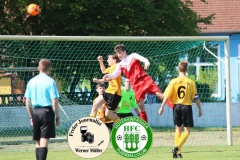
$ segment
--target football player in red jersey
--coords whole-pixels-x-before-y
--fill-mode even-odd
[[[144,57],[136,53],[133,53],[129,55],[127,55],[125,47],[123,44],[115,45],[114,49],[116,53],[121,61],[117,65],[115,71],[110,74],[106,74],[103,78],[104,79],[109,78],[113,79],[120,75],[122,73],[124,74],[127,79],[129,79],[130,82],[135,93],[136,99],[137,102],[139,107],[140,113],[140,118],[141,118],[147,122],[148,122],[148,120],[147,115],[145,110],[144,101],[146,93],[153,94],[157,94],[155,95],[161,99],[163,99],[164,98],[162,93],[160,89],[152,79],[144,70],[149,68],[150,64],[150,62]],[[140,62],[144,62],[144,69],[143,68]]]

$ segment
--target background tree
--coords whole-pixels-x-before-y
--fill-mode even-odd
[[[202,17],[189,8],[194,4],[189,0],[130,0],[121,0],[121,1],[105,0],[39,0],[35,2],[41,7],[41,14],[35,17],[28,16],[26,9],[28,4],[32,3],[32,1],[26,0],[20,0],[16,1],[12,0],[0,0],[0,9],[1,13],[0,22],[0,34],[17,35],[49,35],[68,36],[88,36],[92,35],[99,36],[139,36],[143,35],[148,36],[181,36],[186,35],[190,36],[199,34],[200,29],[197,24],[199,23],[210,24],[212,19],[214,18],[214,13],[206,17]]]
[[[211,24],[211,21],[214,17],[214,13],[206,17],[202,17],[192,10],[190,8],[193,3],[189,0],[118,0],[50,0],[39,0],[35,2],[40,6],[41,12],[38,16],[32,17],[27,14],[26,8],[33,1],[27,0],[0,0],[0,31],[0,35],[46,35],[69,36],[189,36],[198,35],[200,29],[197,23]],[[16,48],[10,50],[8,45],[2,42],[0,48],[2,55],[0,61],[6,68],[13,64],[18,67],[25,66],[36,66],[39,58],[50,58],[55,64],[53,72],[63,83],[64,88],[63,90],[69,92],[70,98],[75,91],[76,86],[81,80],[86,79],[92,80],[95,76],[101,77],[97,60],[96,59],[98,55],[104,55],[106,60],[108,54],[112,52],[115,43],[103,42],[94,50],[83,43],[78,42],[70,44],[65,44],[58,42],[31,42],[18,44]],[[140,52],[144,57],[146,53],[151,62],[151,68],[158,68],[158,70],[147,71],[159,85],[165,87],[167,83],[166,79],[169,75],[175,75],[174,65],[171,63],[178,63],[178,57],[169,55],[167,60],[151,53],[152,47],[145,46],[145,50],[150,52]],[[129,52],[138,52],[143,45],[133,46],[129,45],[127,48]],[[78,52],[81,57],[70,57],[69,55],[74,52]],[[32,58],[22,59],[22,57],[27,57],[30,53]],[[67,63],[57,63],[60,59]],[[171,67],[172,73],[165,71]],[[93,83],[91,83],[91,88],[95,88]],[[81,64],[76,60],[82,59]],[[77,46],[78,50],[71,50]],[[23,75],[28,75],[28,73],[23,73]],[[101,46],[110,46],[103,48]],[[95,89],[91,91],[95,93]],[[34,45],[34,48],[29,46]]]

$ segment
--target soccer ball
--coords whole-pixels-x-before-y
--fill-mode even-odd
[[[146,140],[147,139],[146,135],[142,135],[141,138],[142,140]]]
[[[31,16],[35,16],[39,14],[40,12],[40,7],[36,4],[30,4],[29,6],[28,4],[27,11]]]
[[[118,135],[117,138],[118,141],[122,140],[122,136],[120,135]]]

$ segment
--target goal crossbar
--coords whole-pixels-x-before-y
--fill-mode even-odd
[[[39,41],[216,41],[221,40],[225,41],[229,39],[229,36],[183,36],[179,37],[181,36],[157,37],[159,36],[153,37],[147,36],[143,37],[135,36],[19,36],[5,35],[1,35],[0,38],[0,40],[20,40]]]

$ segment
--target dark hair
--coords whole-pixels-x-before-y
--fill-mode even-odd
[[[114,53],[107,55],[110,56],[114,59],[115,59],[117,63],[120,61],[119,56],[118,58],[117,54]]]
[[[187,72],[188,66],[188,62],[186,61],[181,61],[180,63],[179,61],[178,67],[180,72]]]
[[[103,83],[97,83],[96,88],[96,90],[99,86],[100,87],[106,88],[105,87]]]
[[[49,70],[51,66],[51,61],[47,59],[41,59],[39,62],[39,66],[43,72],[45,72]]]
[[[126,51],[124,44],[119,44],[118,46],[117,44],[114,48],[115,53],[116,52],[121,51]]]

